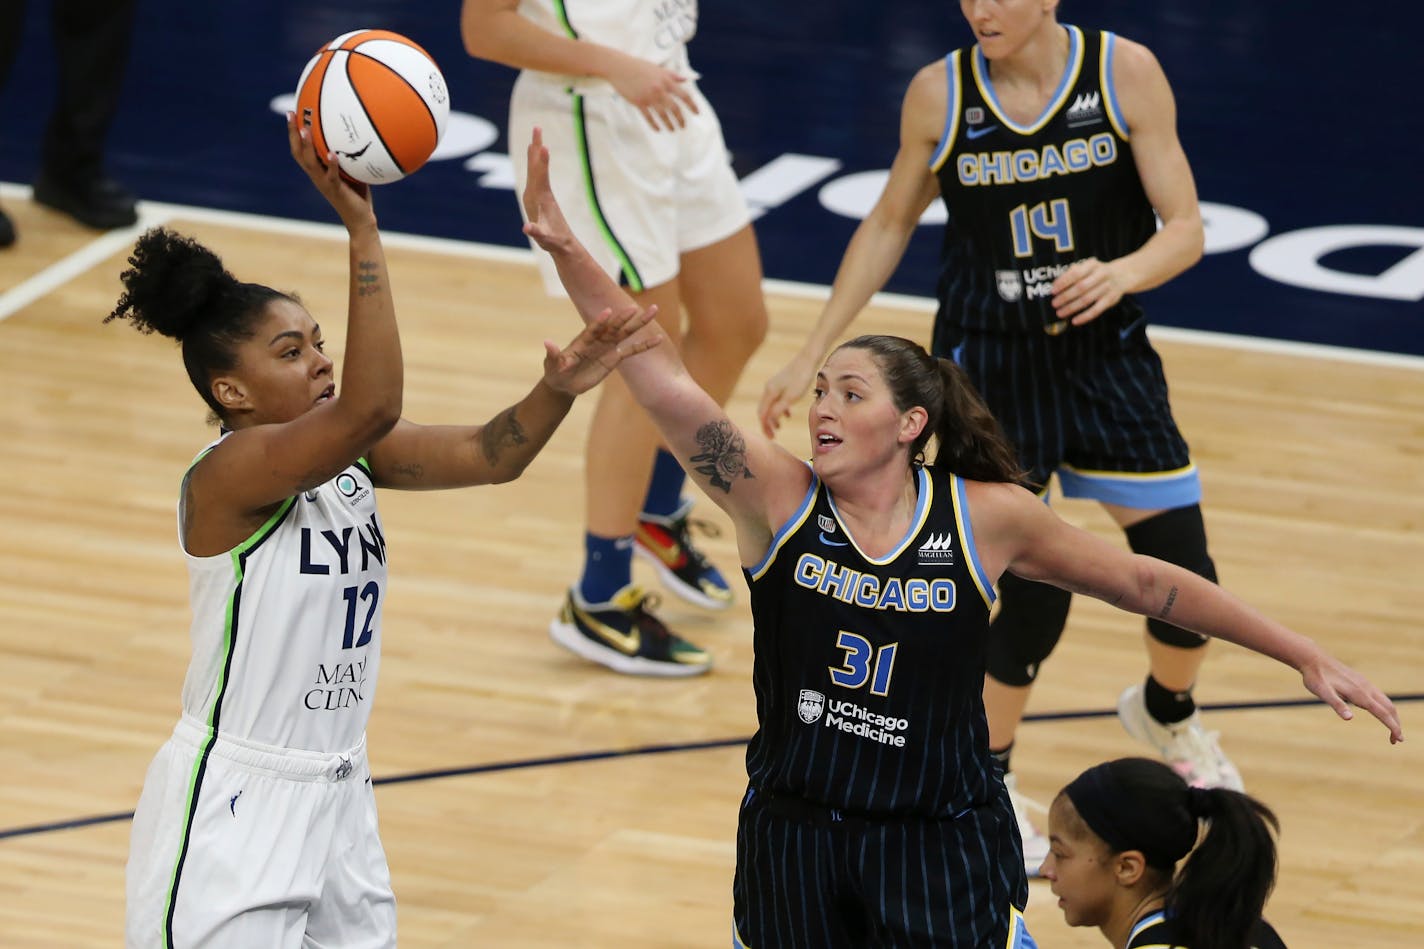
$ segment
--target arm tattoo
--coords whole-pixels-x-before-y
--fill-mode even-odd
[[[1171,612],[1178,593],[1178,588],[1174,585],[1169,590],[1163,607],[1158,615],[1158,619],[1166,619]]]
[[[407,463],[402,462],[391,465],[393,472],[416,482],[423,480],[424,476],[424,470],[421,464],[414,462]]]
[[[708,479],[710,485],[729,493],[733,486],[732,482],[738,477],[750,479],[755,477],[746,466],[746,444],[744,438],[726,418],[704,424],[695,432],[695,439],[701,451],[689,459],[695,466],[695,471]]]
[[[373,261],[359,261],[358,265],[357,284],[357,296],[366,296],[380,292],[381,288],[380,279],[377,272],[378,264]]]
[[[480,434],[482,451],[487,461],[492,465],[498,464],[502,453],[506,447],[524,445],[529,439],[516,417],[514,408],[510,407],[499,414],[483,427]]]

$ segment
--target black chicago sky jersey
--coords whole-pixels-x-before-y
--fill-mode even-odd
[[[982,694],[989,611],[994,592],[976,557],[961,478],[927,467],[918,469],[918,503],[907,535],[884,559],[867,558],[847,531],[825,486],[815,477],[801,508],[777,534],[765,559],[746,573],[751,593],[755,642],[754,685],[760,726],[746,753],[752,786],[861,814],[948,817],[995,797],[996,768],[989,756]]]
[[[944,133],[931,161],[948,213],[938,291],[940,320],[950,326],[999,332],[1037,331],[1056,321],[1049,291],[1053,280],[1074,261],[1091,256],[1110,261],[1136,250],[1155,233],[1155,218],[1134,164],[1127,127],[1111,80],[1116,36],[1066,25],[1070,46],[1065,75],[1042,115],[1030,126],[1018,125],[1000,109],[989,75],[990,67],[977,46],[947,55],[948,101]],[[1105,325],[1125,325],[1141,316],[1141,307],[1126,297],[1102,317]]]

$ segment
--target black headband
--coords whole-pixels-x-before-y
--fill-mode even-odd
[[[1181,796],[1155,796],[1156,800],[1131,792],[1116,775],[1113,761],[1086,770],[1063,790],[1087,826],[1115,852],[1134,850],[1142,852],[1149,866],[1168,871],[1195,846],[1198,826],[1196,817],[1206,809],[1205,793],[1197,795],[1184,785]]]

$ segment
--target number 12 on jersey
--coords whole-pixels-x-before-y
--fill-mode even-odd
[[[1060,198],[1036,204],[1031,208],[1024,203],[1016,207],[1009,213],[1014,253],[1017,257],[1032,257],[1032,237],[1053,241],[1056,252],[1066,253],[1074,249],[1069,207],[1067,199]]]
[[[880,696],[887,695],[898,643],[890,643],[876,650],[868,640],[857,634],[843,630],[838,633],[837,647],[846,651],[842,666],[828,668],[833,683],[848,688],[860,688],[870,682],[870,694]]]

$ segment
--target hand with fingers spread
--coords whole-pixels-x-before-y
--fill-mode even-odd
[[[685,77],[664,67],[633,56],[619,56],[606,78],[622,97],[639,109],[648,125],[655,131],[669,131],[686,127],[684,109],[694,113],[699,111],[695,100],[688,90]]]
[[[287,125],[290,151],[294,159],[336,211],[348,231],[361,227],[372,227],[376,224],[370,186],[341,176],[336,153],[329,150],[325,157],[317,156],[309,128],[302,125],[295,112],[287,112]]]
[[[1126,283],[1117,261],[1104,262],[1094,257],[1077,260],[1052,283],[1052,302],[1058,320],[1070,320],[1075,325],[1082,325],[1092,321],[1121,300],[1125,291]]]
[[[631,306],[615,311],[606,309],[587,324],[574,340],[562,350],[551,341],[545,341],[544,383],[552,389],[571,395],[578,395],[591,389],[612,373],[623,360],[657,346],[665,337],[660,333],[644,334],[635,339],[635,335],[656,317],[656,306],[645,309]]]

